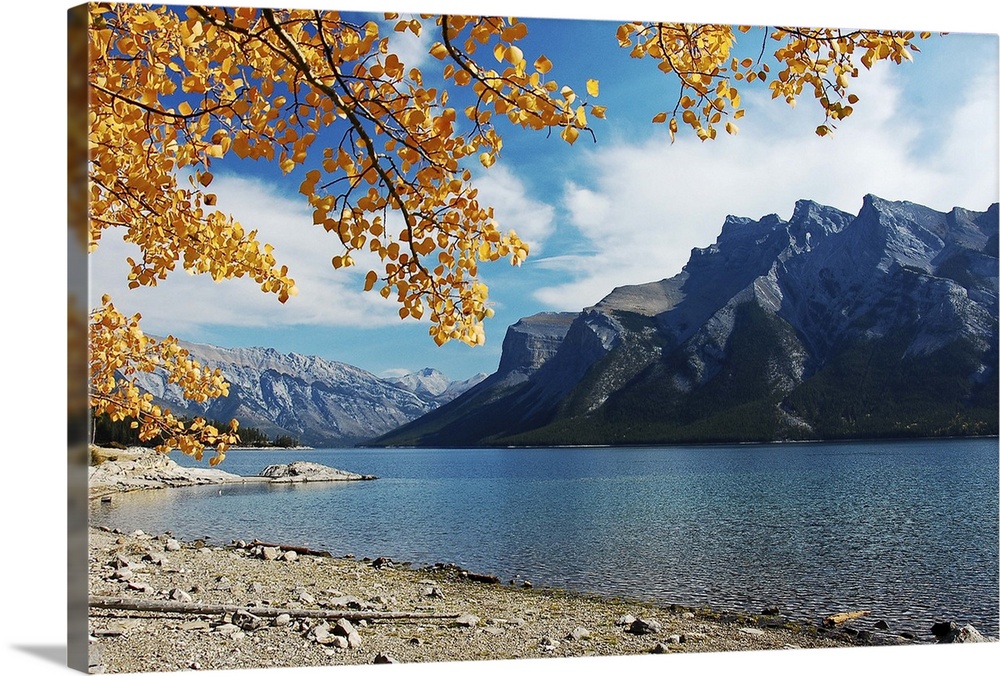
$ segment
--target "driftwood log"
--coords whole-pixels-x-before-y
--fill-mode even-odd
[[[413,619],[454,619],[459,617],[460,613],[441,614],[414,612],[399,612],[286,608],[266,606],[245,606],[218,604],[207,604],[172,601],[162,601],[116,597],[89,596],[88,605],[92,608],[152,612],[160,612],[184,614],[203,614],[207,615],[233,613],[242,611],[261,617],[276,617],[282,614],[287,614],[292,617],[301,617],[331,619],[346,619],[353,622],[363,620],[369,621]]]
[[[863,611],[856,611],[837,613],[827,616],[823,621],[824,626],[830,627],[834,627],[844,623],[870,614],[871,611],[865,610]]]

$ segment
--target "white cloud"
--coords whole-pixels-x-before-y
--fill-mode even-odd
[[[936,174],[947,176],[954,175],[963,179],[963,183],[942,185],[940,190],[948,193],[935,198],[941,201],[952,199],[955,205],[976,209],[985,208],[984,197],[992,194],[995,201],[999,170],[997,163],[997,112],[1000,108],[1000,83],[995,72],[977,77],[971,85],[966,99],[947,123],[947,133],[939,151],[929,162]],[[978,148],[979,152],[970,152],[970,148]],[[988,132],[992,121],[992,134]],[[986,152],[991,148],[993,153]]]
[[[671,146],[664,129],[644,141],[603,146],[579,158],[592,177],[587,185],[567,182],[562,200],[574,232],[557,234],[552,240],[573,241],[581,238],[591,254],[541,262],[551,267],[577,271],[571,281],[537,290],[536,297],[554,309],[577,309],[594,303],[617,286],[659,280],[678,273],[694,248],[712,244],[728,214],[757,218],[775,212],[787,220],[797,199],[809,199],[856,214],[868,192],[891,200],[910,200],[944,211],[956,205],[982,210],[997,199],[997,118],[995,74],[971,87],[966,101],[949,112],[942,101],[942,120],[917,119],[909,114],[890,68],[875,68],[852,87],[861,98],[854,115],[841,123],[833,137],[820,138],[813,131],[823,115],[816,102],[803,99],[795,110],[759,94],[743,97],[748,110],[739,134],[704,143],[687,134]],[[945,124],[952,130],[939,151],[917,160],[922,129],[931,124]]]
[[[412,371],[402,368],[391,368],[383,371],[378,374],[379,378],[387,379],[400,378],[410,374]]]
[[[495,165],[487,171],[481,172],[475,179],[475,184],[479,191],[480,203],[492,205],[497,222],[503,231],[514,230],[520,238],[528,243],[533,255],[538,255],[542,250],[544,242],[554,231],[554,222],[555,210],[553,206],[530,198],[524,182],[505,166]]]
[[[390,38],[389,51],[396,54],[399,59],[408,69],[413,68],[423,69],[429,61],[435,61],[429,54],[430,47],[436,40],[433,22],[425,20],[423,29],[419,36],[414,34],[408,30],[403,32],[395,32],[394,27],[398,20],[390,20],[384,22],[379,34]],[[399,20],[409,20],[410,15],[401,15]]]
[[[394,324],[399,321],[394,304],[373,293],[363,293],[363,279],[368,267],[334,270],[331,257],[342,250],[337,237],[312,224],[310,209],[303,199],[289,199],[260,181],[217,174],[213,187],[220,209],[231,214],[246,227],[258,230],[258,240],[272,244],[279,264],[287,264],[300,293],[282,305],[275,295],[262,292],[256,283],[248,279],[233,279],[215,283],[207,275],[191,275],[178,268],[156,287],[127,290],[125,257],[137,255],[138,248],[124,242],[112,232],[106,235],[97,251],[90,255],[91,288],[95,298],[109,291],[117,306],[127,312],[142,312],[145,330],[152,332],[179,331],[190,332],[191,328],[212,324],[252,327],[281,325],[370,326]]]

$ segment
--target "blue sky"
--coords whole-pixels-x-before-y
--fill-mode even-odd
[[[880,65],[851,85],[861,100],[832,137],[818,138],[812,130],[823,121],[820,107],[806,96],[794,110],[761,88],[741,87],[747,114],[740,122],[740,134],[704,143],[682,132],[671,145],[664,125],[650,125],[652,114],[672,107],[677,92],[651,61],[632,60],[614,41],[615,17],[726,21],[721,9],[688,17],[635,4],[635,13],[616,15],[608,7],[579,17],[533,21],[523,47],[530,63],[541,52],[555,63],[551,76],[581,92],[588,77],[601,81],[599,103],[608,107],[607,120],[593,122],[597,143],[583,135],[572,148],[557,137],[498,125],[505,141],[501,160],[489,170],[474,166],[482,200],[494,204],[499,222],[531,243],[533,252],[522,268],[513,269],[505,261],[480,267],[497,316],[487,323],[487,345],[475,349],[455,342],[438,349],[427,334],[427,322],[399,321],[395,305],[361,289],[368,267],[334,271],[329,259],[340,251],[336,239],[311,225],[311,211],[298,191],[299,180],[247,162],[214,167],[219,206],[262,234],[299,284],[300,294],[283,306],[242,279],[215,284],[207,278],[175,274],[155,289],[125,290],[125,259],[133,250],[109,236],[90,258],[92,294],[111,292],[117,305],[128,312],[141,312],[146,331],[225,346],[263,345],[355,364],[381,376],[433,366],[455,379],[495,370],[507,325],[540,311],[575,311],[595,303],[617,286],[659,280],[678,273],[693,248],[713,243],[727,214],[757,218],[772,212],[788,218],[796,199],[806,198],[856,213],[867,192],[947,210],[956,205],[981,211],[997,199],[997,35],[953,34],[924,41],[912,64]],[[528,9],[527,16],[553,15],[554,10],[528,3],[403,3],[394,5],[403,9]],[[780,8],[750,16],[738,5],[729,16],[736,21],[817,24],[822,15],[803,16]],[[427,73],[440,71],[440,63],[425,55],[432,36],[399,46],[407,65],[425,65]],[[948,23],[843,23],[849,16],[834,25],[925,29],[949,28]],[[389,4],[318,2],[319,8],[391,8]],[[746,35],[739,48],[756,56],[760,39]]]

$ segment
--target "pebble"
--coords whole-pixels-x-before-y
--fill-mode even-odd
[[[634,620],[629,626],[628,631],[633,634],[642,635],[659,632],[662,627],[661,623],[655,620],[639,618]]]
[[[560,644],[559,641],[549,636],[545,636],[540,640],[539,644],[541,648],[545,651],[550,652],[554,651]]]
[[[180,629],[188,631],[202,631],[211,629],[211,625],[205,620],[193,620],[191,621],[184,622],[177,626]]]
[[[143,561],[147,561],[155,565],[162,566],[169,563],[169,559],[161,553],[157,552],[151,552],[143,556]]]
[[[325,645],[333,643],[335,636],[331,631],[329,625],[324,623],[311,628],[308,633],[308,637],[312,640],[322,645]]]
[[[479,623],[480,619],[478,616],[470,613],[464,613],[454,620],[454,624],[460,627],[474,627]]]
[[[139,582],[129,582],[126,586],[127,590],[139,592],[143,594],[154,594],[156,590],[153,586],[147,583]]]
[[[243,610],[239,610],[233,613],[232,623],[245,631],[254,631],[266,625],[267,621],[263,618]]]
[[[188,603],[192,602],[192,597],[185,591],[178,588],[174,588],[167,594],[171,600]]]

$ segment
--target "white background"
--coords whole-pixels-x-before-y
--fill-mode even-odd
[[[61,418],[65,405],[65,185],[65,11],[72,4],[38,0],[8,9],[3,22],[4,87],[2,96],[4,144],[4,280],[3,365],[4,461],[2,466],[4,511],[0,550],[4,574],[0,578],[0,662],[6,675],[66,673],[66,490],[65,429]],[[392,674],[501,674],[512,668],[524,674],[598,673],[620,671],[641,675],[665,672],[842,674],[847,673],[987,673],[987,665],[1000,663],[1000,643],[986,646],[939,646],[661,656],[388,666]],[[669,19],[759,24],[780,21],[800,25],[833,25],[985,32],[997,33],[997,10],[986,10],[981,0],[953,0],[931,8],[928,3],[846,1],[825,5],[785,2],[722,2],[671,8]],[[563,8],[562,3],[515,0],[408,0],[373,2],[323,0],[307,4],[328,8],[496,13],[529,16],[577,16],[608,19],[657,18],[665,11],[659,3],[620,0],[592,8]],[[369,675],[375,666],[211,672],[236,676],[294,674]],[[983,513],[984,520],[998,515]]]

